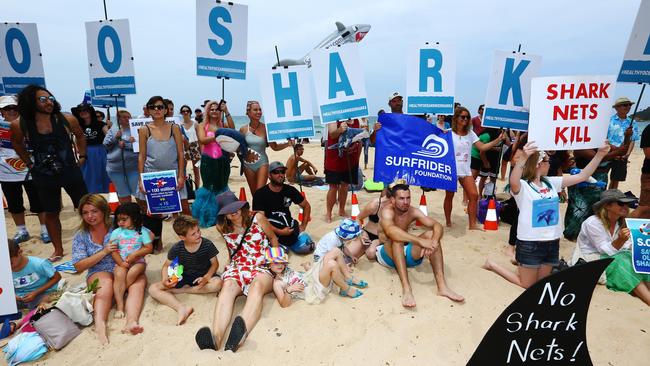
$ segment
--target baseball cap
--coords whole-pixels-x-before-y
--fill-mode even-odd
[[[18,103],[17,99],[15,96],[11,95],[12,96],[6,95],[8,96],[1,96],[0,99],[0,108],[4,108],[11,105],[17,105]]]
[[[391,94],[388,99],[388,102],[392,101],[395,98],[402,98],[402,97],[399,92],[395,92]]]
[[[277,169],[282,169],[286,170],[287,169],[285,165],[282,163],[278,161],[273,161],[275,162],[271,162],[269,166],[269,172],[271,172]]]

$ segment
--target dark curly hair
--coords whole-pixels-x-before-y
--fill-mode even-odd
[[[35,121],[35,116],[37,109],[37,101],[36,94],[40,91],[44,91],[51,95],[53,94],[45,88],[38,85],[31,84],[24,88],[18,95],[18,111],[21,117],[26,121]],[[55,99],[54,103],[53,114],[57,114],[61,112],[61,106]]]
[[[139,205],[133,202],[129,202],[121,204],[115,211],[113,227],[118,229],[118,219],[119,215],[125,215],[131,218],[134,228],[140,235],[143,224],[143,217],[142,212]]]

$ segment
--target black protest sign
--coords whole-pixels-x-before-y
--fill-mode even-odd
[[[566,269],[539,281],[525,291],[504,311],[490,328],[467,364],[469,366],[503,365],[592,365],[586,342],[586,318],[593,291],[601,274],[613,259],[602,259]]]

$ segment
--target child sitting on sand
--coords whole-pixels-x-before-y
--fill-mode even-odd
[[[193,308],[182,304],[173,294],[186,293],[197,294],[216,293],[221,289],[222,281],[216,274],[219,264],[217,257],[218,251],[214,244],[209,240],[202,237],[197,220],[189,216],[181,215],[174,220],[173,229],[181,240],[169,250],[167,258],[162,267],[162,281],[150,285],[149,294],[159,302],[175,310],[178,314],[177,325],[182,325],[193,312]],[[182,277],[178,280],[178,269],[171,277],[168,270],[173,261],[177,268],[182,267]]]
[[[333,230],[322,237],[317,244],[314,253],[314,263],[323,257],[334,248],[340,249],[343,253],[346,263],[356,263],[359,257],[364,254],[363,244],[360,236],[362,232],[361,228],[358,222],[349,218],[347,218],[341,221],[340,225]]]
[[[114,217],[114,229],[111,234],[109,242],[117,245],[119,250],[112,252],[111,255],[116,264],[113,271],[114,279],[113,284],[117,310],[114,316],[116,318],[124,318],[124,297],[126,288],[136,280],[146,269],[145,255],[152,253],[152,236],[150,231],[142,226],[143,217],[139,205],[135,203],[123,203],[115,210]]]
[[[10,264],[18,309],[34,309],[42,302],[46,302],[52,292],[56,290],[56,286],[61,278],[60,273],[56,271],[49,260],[30,256],[25,256],[20,248],[13,240],[9,239],[8,243],[10,258]]]
[[[335,248],[314,264],[305,272],[295,271],[288,266],[288,258],[282,247],[265,249],[265,261],[274,277],[273,290],[282,308],[291,305],[293,299],[303,299],[312,304],[317,304],[322,302],[331,290],[333,281],[340,289],[339,296],[356,298],[364,294],[354,287],[364,288],[369,285],[363,280],[356,280],[351,276],[343,258],[343,254],[339,249]]]

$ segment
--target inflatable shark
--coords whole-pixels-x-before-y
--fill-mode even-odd
[[[332,33],[316,45],[312,50],[324,48],[325,49],[334,46],[355,42],[360,42],[370,30],[371,26],[366,24],[357,24],[346,27],[340,22],[335,22],[337,30]],[[309,53],[302,58],[297,60],[293,59],[284,59],[274,65],[274,67],[281,66],[304,65],[310,65]]]
[[[340,135],[338,139],[338,142],[334,144],[327,147],[329,149],[338,149],[338,156],[341,158],[352,143],[366,139],[369,139],[369,135],[368,131],[362,128],[348,128],[345,132]]]

